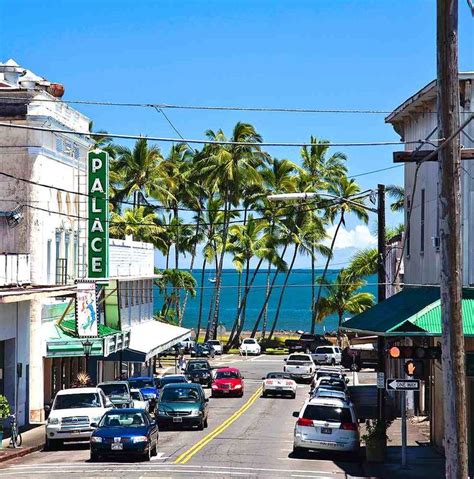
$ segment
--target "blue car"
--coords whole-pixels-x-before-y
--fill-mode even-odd
[[[158,393],[155,379],[152,377],[132,377],[127,379],[131,389],[140,389],[145,399],[149,400],[152,399],[156,399]]]
[[[157,454],[158,436],[158,426],[148,413],[140,409],[112,409],[105,413],[98,424],[90,439],[90,460],[93,462],[105,457],[123,457],[138,456],[147,461]]]

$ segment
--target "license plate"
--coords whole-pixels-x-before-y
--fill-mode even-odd
[[[332,429],[330,428],[321,428],[321,433],[324,434],[332,434]]]
[[[225,394],[230,392],[228,391],[230,390],[223,390],[223,394],[224,392]]]
[[[277,385],[276,390],[281,390],[284,388],[280,386],[278,386]]]
[[[74,430],[70,431],[72,434],[79,434],[80,432],[80,430]]]
[[[111,446],[111,450],[123,450],[123,444],[121,443],[112,443]]]
[[[180,423],[182,422],[182,417],[173,417],[173,422]]]

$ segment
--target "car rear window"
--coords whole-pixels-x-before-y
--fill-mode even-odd
[[[253,339],[244,339],[243,344],[255,344],[256,341]]]
[[[291,361],[297,361],[310,362],[312,361],[308,355],[293,355],[288,358]]]
[[[313,405],[307,405],[303,415],[303,417],[308,419],[321,421],[334,422],[339,422],[352,423],[352,418],[350,409],[345,407],[339,408],[331,406]]]
[[[268,373],[266,377],[268,379],[291,379],[291,376],[288,374],[276,372],[277,373]]]
[[[330,347],[319,347],[317,348],[316,349],[316,354],[331,354],[334,352],[332,348]]]

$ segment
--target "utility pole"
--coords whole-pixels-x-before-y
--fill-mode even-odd
[[[385,265],[386,249],[385,226],[385,185],[379,184],[378,187],[377,219],[378,239],[378,302],[380,303],[386,299],[386,282]],[[379,336],[377,342],[378,370],[377,379],[377,398],[378,420],[385,420],[385,357],[384,353],[385,345],[385,341],[383,336]]]
[[[446,460],[446,477],[453,479],[464,479],[468,477],[467,450],[465,371],[465,359],[461,304],[462,294],[460,173],[461,164],[460,143],[459,134],[438,151],[440,192],[440,247],[441,261],[440,284],[442,324],[442,357],[444,420],[444,444]],[[459,113],[460,109],[458,67],[458,0],[437,0],[437,80],[438,102],[438,130],[440,138],[449,138],[459,127]]]

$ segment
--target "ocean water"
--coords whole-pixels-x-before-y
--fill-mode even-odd
[[[311,324],[311,270],[305,269],[297,269],[292,271],[285,292],[276,329],[285,331],[310,330]],[[214,284],[209,280],[215,277],[215,272],[211,270],[206,272],[204,288],[200,289],[201,274],[199,270],[194,270],[193,274],[198,284],[197,294],[195,298],[189,297],[183,321],[183,326],[190,328],[196,327],[198,319],[200,294],[203,294],[203,318],[202,327],[206,326]],[[237,295],[238,275],[235,270],[225,269],[223,273],[219,323],[224,325],[228,331],[232,327],[237,311]],[[265,269],[258,273],[247,300],[246,317],[244,331],[252,328],[265,299],[267,275]],[[268,332],[274,319],[282,286],[286,274],[280,273],[277,278],[268,306]],[[337,315],[333,314],[325,319],[322,323],[316,325],[316,331],[320,333],[336,331],[338,322]],[[373,294],[376,299],[377,287],[371,283],[376,283],[376,275],[365,278],[369,284],[362,289]],[[163,303],[163,298],[155,287],[154,296],[155,311],[159,311]],[[338,275],[338,270],[328,270],[327,279],[333,279]],[[316,276],[322,275],[322,270],[316,270]],[[351,317],[348,313],[345,317]],[[242,283],[245,279],[243,274]]]

